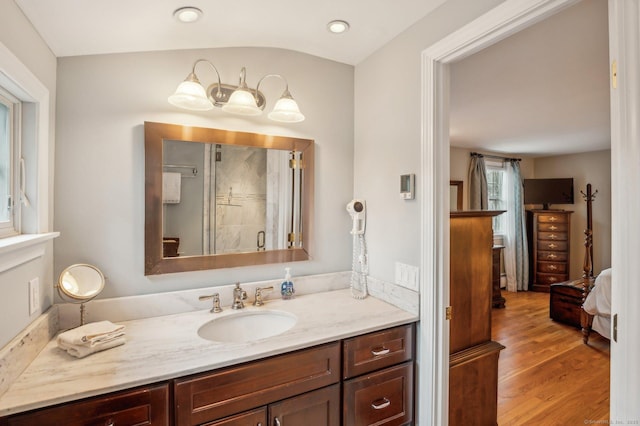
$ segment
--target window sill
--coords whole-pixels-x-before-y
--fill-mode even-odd
[[[0,273],[16,267],[20,265],[28,262],[44,255],[45,249],[45,243],[59,236],[59,231],[39,234],[26,234],[4,238],[0,239]]]

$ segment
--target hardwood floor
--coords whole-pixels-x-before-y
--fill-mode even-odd
[[[608,419],[609,413],[609,341],[593,331],[588,346],[583,344],[580,330],[554,321],[549,318],[549,293],[524,292],[514,293],[503,291],[502,295],[506,298],[506,308],[492,310],[492,338],[506,347],[500,354],[498,380],[498,424],[502,426],[531,424],[540,425],[573,425],[596,424]]]

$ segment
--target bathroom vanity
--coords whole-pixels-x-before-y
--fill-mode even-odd
[[[302,296],[293,301],[269,300],[266,306],[296,315],[299,321],[292,329],[277,336],[251,342],[221,344],[200,339],[194,330],[217,315],[202,311],[126,322],[128,340],[125,345],[80,359],[72,359],[51,342],[0,400],[0,426],[44,424],[84,424],[223,425],[309,425],[412,424],[414,417],[413,392],[414,386],[415,316],[400,309],[371,297],[360,302],[348,296],[348,289]],[[229,308],[223,314],[234,315]]]

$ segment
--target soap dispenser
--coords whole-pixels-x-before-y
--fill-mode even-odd
[[[286,300],[291,299],[295,296],[292,295],[296,292],[295,291],[293,283],[291,280],[290,268],[286,267],[285,270],[285,276],[284,280],[281,285],[281,291],[282,299]]]

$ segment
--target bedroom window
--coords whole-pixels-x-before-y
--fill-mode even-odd
[[[16,200],[18,180],[18,169],[17,160],[20,147],[19,132],[20,102],[9,93],[0,87],[0,237],[19,234],[19,204]]]
[[[487,174],[488,196],[488,210],[507,210],[506,195],[506,171],[502,162],[500,162],[485,160]],[[493,217],[493,229],[494,235],[504,235],[506,232],[506,223],[505,214]]]

